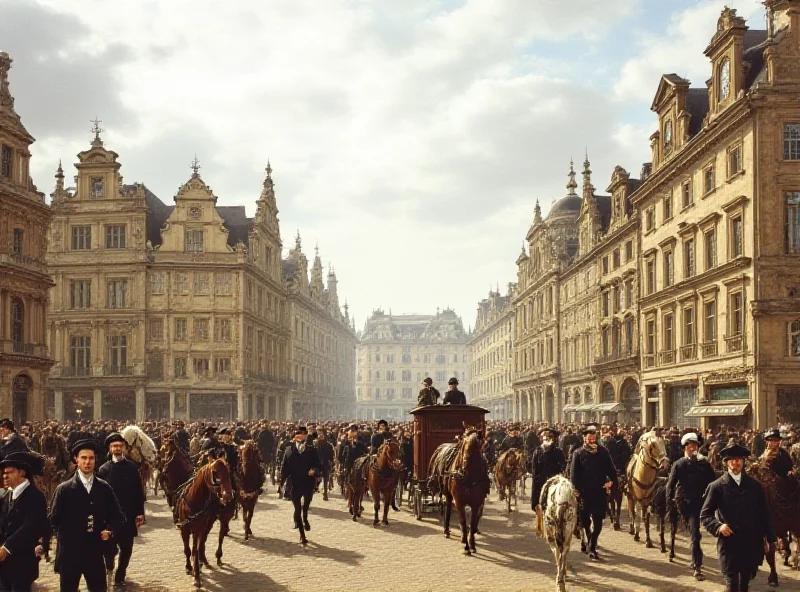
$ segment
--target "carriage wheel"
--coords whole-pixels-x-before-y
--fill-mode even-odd
[[[395,499],[398,507],[401,507],[403,502],[403,480],[401,476],[397,483],[395,494]]]
[[[417,520],[420,521],[422,520],[423,506],[422,491],[416,490],[414,496],[415,500],[414,505],[415,503],[415,515]]]

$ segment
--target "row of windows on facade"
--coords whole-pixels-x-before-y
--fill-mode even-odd
[[[299,337],[301,342],[308,342],[319,348],[330,352],[332,349],[340,353],[344,353],[344,346],[340,345],[338,341],[330,336],[325,334],[303,321],[295,318],[294,327],[294,334]]]
[[[515,371],[522,372],[554,363],[554,341],[551,336],[545,340],[541,340],[524,349],[515,356]]]
[[[710,271],[719,265],[717,241],[717,226],[715,223],[702,233],[704,271]],[[738,214],[729,220],[728,244],[729,248],[729,259],[733,260],[744,255],[742,214]],[[684,280],[694,277],[697,273],[695,236],[693,234],[683,239],[681,246],[683,259],[682,276]],[[662,288],[673,286],[675,282],[675,255],[673,246],[662,247]],[[645,292],[648,296],[656,291],[656,271],[657,265],[655,253],[645,259]]]
[[[128,280],[122,279],[112,279],[106,281],[106,308],[126,308],[133,305],[129,297]],[[92,308],[92,279],[78,279],[70,281],[70,308],[75,309]],[[216,274],[214,291],[215,295],[231,295],[231,274]],[[208,295],[210,291],[210,274],[206,273],[195,274],[194,291],[195,295]],[[150,289],[151,294],[159,294],[164,292],[164,274],[156,273],[151,276]],[[176,294],[188,294],[189,290],[188,274],[178,273],[175,280]]]
[[[474,345],[475,348],[480,350],[485,348],[511,334],[512,330],[512,323],[509,319],[508,323],[503,323],[489,334]]]
[[[92,226],[88,225],[72,226],[71,231],[71,242],[72,250],[89,250],[93,248],[92,243]],[[110,249],[123,249],[127,247],[126,234],[126,225],[105,225],[105,248]],[[185,252],[204,252],[204,230],[187,230],[185,234]]]
[[[784,123],[783,128],[782,140],[783,146],[783,159],[792,161],[796,160],[800,160],[800,123]],[[732,146],[728,150],[728,177],[732,176],[741,170],[741,144]],[[667,118],[664,122],[663,127],[663,146],[665,155],[669,155],[672,151],[673,145],[673,124],[671,119]],[[705,182],[705,191],[711,191],[709,187],[713,188],[713,164],[711,164],[712,172],[712,176],[711,183]],[[707,166],[703,174],[705,178]]]
[[[615,285],[606,290],[602,293],[601,304],[601,311],[604,318],[623,312],[628,309],[632,308],[635,304],[634,294],[635,294],[633,278],[625,281],[623,285]]]
[[[396,390],[391,388],[382,391],[381,388],[372,388],[366,390],[374,400],[379,400],[383,399],[389,401],[396,399]],[[401,392],[403,399],[412,399],[413,395],[413,388],[403,388]],[[357,396],[359,400],[363,400],[363,392],[362,388],[357,388]]]
[[[448,356],[443,353],[439,353],[434,356],[429,353],[424,353],[413,358],[413,361],[417,363],[430,363],[443,364],[448,363]],[[377,363],[382,363],[391,364],[396,363],[395,354],[384,354],[376,353],[373,360]],[[400,358],[400,363],[407,364],[412,363],[412,355],[409,353],[403,353]],[[451,359],[451,363],[458,363],[459,354],[452,354]],[[466,362],[466,354],[462,354],[462,362]]]
[[[373,371],[369,370],[367,374],[369,382],[373,380],[377,381],[392,382],[397,381],[397,373],[393,370],[389,370],[382,372],[379,370]],[[446,371],[436,371],[436,380],[442,381],[447,380],[453,376],[459,376],[460,373],[463,378],[464,372],[460,372],[454,370],[451,374]],[[400,382],[412,382],[412,371],[403,370],[400,375]],[[426,372],[416,372],[416,382],[421,383],[424,378],[432,375]],[[357,380],[361,382],[363,374],[359,372]]]
[[[511,386],[512,382],[511,372],[507,372],[507,373],[486,379],[478,380],[473,379],[471,383],[473,390],[473,394],[476,396],[484,396],[494,394],[500,394],[505,389]]]
[[[517,319],[518,335],[535,327],[537,320],[548,317],[553,315],[554,311],[553,286],[548,286],[546,290],[535,295],[530,298],[524,303],[518,307],[517,314]]]
[[[473,373],[478,374],[490,370],[498,365],[505,365],[506,360],[510,358],[512,350],[512,344],[509,342],[500,347],[494,348],[493,351],[484,354],[473,360],[472,367]]]
[[[603,275],[608,274],[611,270],[615,270],[622,266],[621,253],[619,247],[618,249],[612,250],[611,259],[610,263],[608,254],[602,258],[601,262]],[[633,239],[626,241],[624,248],[625,250],[625,263],[628,263],[634,260]]]

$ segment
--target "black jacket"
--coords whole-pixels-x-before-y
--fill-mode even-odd
[[[466,405],[467,403],[465,393],[457,389],[455,390],[448,390],[445,395],[443,400],[443,404],[462,405]]]
[[[35,554],[35,549],[39,542],[40,538],[48,536],[47,507],[45,496],[31,481],[11,507],[12,490],[7,490],[0,498],[0,546],[5,546],[9,553],[8,557],[0,565],[0,572],[13,583],[28,584],[37,579],[39,574],[39,560]]]
[[[185,452],[189,452],[190,442],[190,437],[187,431],[183,428],[180,428],[175,432],[174,437],[178,446],[184,450]]]
[[[615,487],[617,483],[617,473],[607,449],[598,444],[596,452],[592,453],[583,446],[574,452],[572,459],[570,478],[575,489],[579,492],[584,504],[600,503],[605,504],[606,498],[604,484],[610,480]]]
[[[137,536],[136,517],[144,515],[144,496],[140,477],[136,464],[125,457],[120,462],[106,461],[97,472],[97,476],[108,482],[113,489],[126,520],[120,535]]]
[[[774,473],[780,477],[786,478],[793,467],[793,462],[788,452],[783,448],[779,448],[776,456],[766,462],[767,464]]]
[[[698,515],[702,506],[704,494],[709,484],[716,479],[716,475],[709,462],[705,459],[689,458],[685,456],[676,461],[672,466],[667,483],[667,495],[669,500],[675,499],[677,486],[681,485],[684,510],[689,512],[693,515]]]
[[[16,452],[25,452],[29,450],[23,438],[17,432],[10,432],[6,438],[5,442],[0,447],[0,460],[2,460],[9,454]]]
[[[520,451],[524,450],[524,442],[521,436],[515,436],[507,435],[501,444],[498,452],[503,452],[508,450],[512,448],[516,448],[520,450]]]
[[[258,433],[257,440],[257,446],[263,460],[266,461],[272,458],[274,449],[274,436],[271,430],[267,429],[264,429]]]
[[[700,515],[701,522],[708,532],[717,538],[717,549],[723,573],[750,573],[752,576],[763,561],[763,542],[764,538],[771,543],[776,543],[776,535],[770,511],[767,506],[764,492],[761,485],[747,474],[742,473],[740,486],[727,472],[711,483],[707,489]],[[726,523],[734,533],[727,537],[719,536],[719,528]]]
[[[293,442],[290,446],[286,448],[281,468],[281,482],[291,477],[293,494],[313,493],[316,479],[317,476],[322,476],[322,468],[317,449],[307,443],[302,453],[298,451],[296,443]],[[314,476],[309,476],[308,472],[314,470]]]
[[[546,449],[540,446],[534,451],[532,459],[533,487],[533,500],[538,504],[541,489],[546,481],[550,478],[556,475],[562,474],[566,465],[566,459],[564,453],[557,445],[553,444]]]
[[[346,440],[343,447],[344,457],[344,468],[347,470],[352,469],[357,458],[366,455],[368,452],[366,446],[361,441],[357,440],[354,441]]]
[[[334,451],[333,447],[327,440],[327,439],[323,442],[318,439],[314,442],[314,446],[317,450],[320,461],[324,466],[326,462],[327,464],[332,465],[334,458]]]
[[[603,444],[607,449],[614,465],[618,473],[625,471],[628,463],[632,455],[631,447],[620,433],[615,436],[606,438]]]
[[[111,486],[105,481],[95,475],[91,491],[87,493],[77,471],[73,478],[59,485],[56,489],[50,509],[49,520],[53,529],[57,534],[58,543],[55,564],[55,572],[67,572],[72,568],[81,566],[81,555],[90,553],[102,556],[103,548],[101,534],[102,530],[109,530],[113,534],[124,529],[125,518]]]
[[[384,432],[377,431],[372,435],[371,440],[371,446],[370,450],[374,455],[386,439],[392,439],[392,435],[388,430]]]

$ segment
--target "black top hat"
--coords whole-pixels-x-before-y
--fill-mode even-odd
[[[453,377],[448,380],[448,385],[458,385],[459,383],[456,377]]]
[[[294,435],[303,434],[308,434],[308,429],[304,426],[298,426],[294,431]]]
[[[107,449],[113,442],[121,442],[127,445],[127,441],[123,438],[119,432],[113,432],[107,436],[105,440],[105,445]]]
[[[219,435],[226,435],[230,433],[230,431],[227,427],[223,427],[215,432]]]
[[[103,452],[98,442],[94,440],[90,439],[83,439],[75,443],[71,449],[71,455],[75,457],[83,450],[92,450],[97,456]]]
[[[378,421],[377,425],[379,426],[384,425],[388,427],[388,422],[384,419],[382,419]]]
[[[0,420],[0,428],[7,428],[11,430],[14,430],[14,423],[11,419],[7,418],[4,418]]]
[[[591,423],[586,425],[585,425],[582,430],[582,435],[585,435],[591,433],[595,433],[595,435],[598,431],[598,427],[597,424]]]
[[[549,427],[544,427],[546,428],[541,429],[539,433],[540,436],[544,436],[544,435],[549,433],[554,440],[558,438],[560,434],[561,433],[557,430]]]
[[[425,384],[429,386],[432,385],[433,380],[429,377],[427,377],[423,380],[423,384]]]
[[[770,440],[774,439],[778,440],[782,440],[782,437],[778,428],[770,428],[764,432],[763,437],[766,440]]]
[[[27,476],[30,480],[34,475],[44,475],[44,458],[32,452],[21,452],[13,452],[8,454],[3,461],[0,461],[0,469],[7,467],[12,467],[26,471]]]
[[[733,458],[740,458],[745,459],[749,457],[751,453],[748,449],[743,446],[739,445],[738,443],[734,443],[727,446],[720,451],[720,456],[723,461]]]
[[[359,427],[355,424],[351,424],[347,429],[348,432],[354,431],[358,431],[359,429]]]

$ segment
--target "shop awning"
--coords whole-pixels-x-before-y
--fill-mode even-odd
[[[593,408],[594,411],[598,411],[604,413],[609,413],[621,411],[625,408],[625,404],[622,402],[608,402],[595,405]]]
[[[567,404],[563,407],[563,411],[566,412],[574,411],[579,406],[576,404],[569,403],[571,404]]]
[[[596,404],[597,403],[591,402],[587,402],[589,403],[585,403],[578,405],[575,409],[575,411],[588,411],[593,410]]]
[[[714,417],[721,416],[728,417],[743,416],[749,411],[750,403],[742,403],[744,404],[722,405],[701,405],[693,406],[685,413],[685,417]]]

